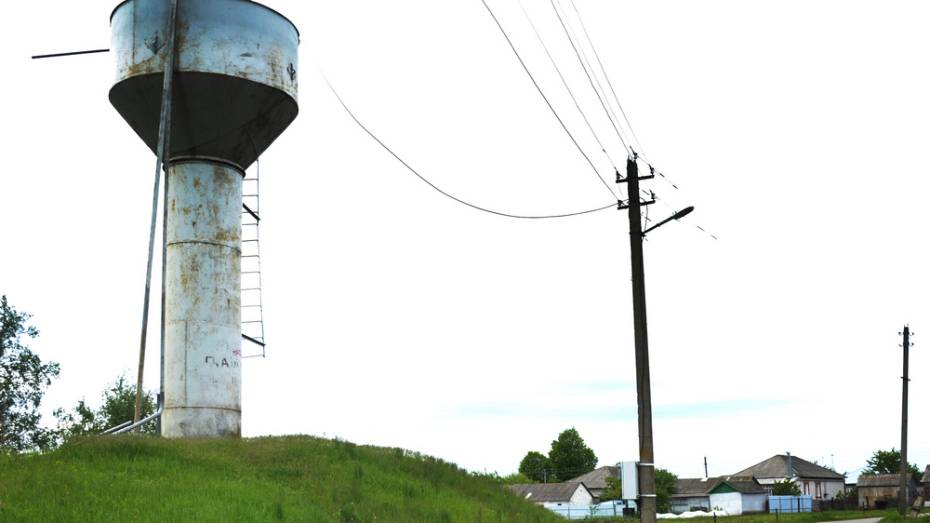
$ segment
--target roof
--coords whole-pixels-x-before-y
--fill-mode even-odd
[[[571,481],[570,482],[533,484],[515,484],[509,486],[510,490],[519,496],[533,502],[565,502],[570,500],[579,487],[584,488],[587,492],[587,488],[583,483]]]
[[[751,476],[729,476],[718,478],[719,483],[710,490],[715,491],[724,486],[728,486],[735,491],[744,494],[764,494],[768,491],[763,487]]]
[[[681,478],[677,480],[674,491],[671,497],[675,498],[694,497],[703,497],[708,496],[722,486],[727,491],[733,491],[745,494],[760,494],[768,492],[753,477],[749,476],[733,476],[728,476],[709,478]]]
[[[863,474],[858,477],[857,484],[857,488],[868,487],[898,487],[900,484],[900,474]],[[915,474],[908,474],[908,482],[913,482],[915,479]]]
[[[615,478],[619,478],[619,467],[615,466],[602,466],[592,471],[572,479],[568,481],[575,482],[581,482],[589,489],[607,489],[607,478],[611,477]]]
[[[920,481],[922,483],[930,483],[930,465],[927,465],[927,466]]]
[[[775,455],[768,459],[754,465],[735,474],[737,476],[752,476],[758,478],[781,478],[786,476],[788,455]],[[803,478],[829,479],[844,480],[844,476],[836,472],[795,456],[791,456],[793,475]]]
[[[701,497],[709,495],[709,491],[719,483],[719,478],[678,478],[673,491],[672,497]]]

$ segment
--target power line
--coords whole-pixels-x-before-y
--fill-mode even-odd
[[[606,115],[618,137],[626,150],[630,153],[630,147],[627,145],[609,112],[600,93],[591,77],[578,49],[574,42],[562,16],[553,0],[549,0],[551,5],[580,64]]]
[[[546,54],[578,111],[597,143],[616,172],[618,169],[581,107],[547,46],[538,31],[523,3],[522,0],[519,0],[519,5],[538,40],[542,46]]]
[[[480,0],[485,7],[497,26],[526,73],[545,102],[566,133],[570,138],[576,147],[591,167],[598,178],[615,199],[618,197],[611,187],[598,171],[596,167],[569,130],[544,93],[522,58],[502,25],[490,7],[485,0]]]
[[[608,205],[576,212],[547,215],[518,215],[489,209],[463,200],[443,190],[427,179],[406,162],[367,128],[348,107],[330,82],[326,79],[327,84],[334,95],[347,113],[357,125],[361,128],[384,149],[422,181],[441,194],[457,202],[477,210],[500,216],[521,219],[543,219],[558,218],[582,215],[604,210],[616,208],[617,203],[613,202]]]
[[[574,0],[569,0],[575,12],[587,41],[593,53],[601,71],[609,87],[614,99],[633,138],[640,150],[642,155],[642,146],[621,104],[604,66],[594,45],[590,37],[583,20]]]

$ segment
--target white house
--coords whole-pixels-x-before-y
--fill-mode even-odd
[[[788,480],[797,484],[802,494],[809,495],[815,500],[821,500],[832,499],[845,490],[845,477],[839,473],[797,457],[788,454],[784,455],[776,455],[739,472],[735,476],[752,476],[764,487],[770,492],[774,483],[780,481]]]
[[[588,507],[595,501],[591,493],[582,482],[571,482],[536,484],[518,484],[510,485],[510,490],[520,497],[548,508],[568,506],[575,507]]]

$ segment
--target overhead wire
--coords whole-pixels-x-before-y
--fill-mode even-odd
[[[519,219],[544,219],[559,218],[583,215],[618,207],[614,201],[607,205],[575,212],[544,215],[520,215],[494,210],[468,202],[445,191],[430,181],[404,160],[381,140],[366,126],[362,123],[350,109],[329,81],[324,75],[325,81],[340,104],[354,122],[374,140],[419,179],[441,194],[461,204],[480,211],[500,216]]]
[[[557,73],[561,81],[586,125],[600,148],[608,160],[614,170],[618,171],[617,166],[608,152],[606,148],[581,107],[577,99],[545,42],[538,31],[536,26],[525,7],[523,0],[518,0],[519,5],[526,19],[544,50],[551,64]]]
[[[617,195],[601,174],[562,120],[530,71],[504,28],[491,8],[485,0],[480,0],[490,15],[507,42],[509,46],[538,92],[545,102],[565,132],[588,163],[597,177],[615,199]]]
[[[587,41],[593,53],[606,82],[620,111],[634,141],[639,148],[639,153],[643,153],[642,146],[620,102],[615,90],[609,77],[590,36],[587,30],[580,12],[573,0],[569,0],[572,6]]]
[[[646,154],[640,140],[636,134],[627,114],[621,103],[604,65],[589,33],[579,10],[574,0],[569,0],[574,11],[585,38],[603,77],[610,90],[611,95],[621,114],[632,139],[638,149],[636,151],[646,162],[649,166],[651,170],[676,190],[680,190],[677,184],[661,171],[656,171],[651,163],[650,157]],[[613,117],[619,123],[620,119],[613,110],[612,106],[602,85],[598,82],[602,92],[607,100],[607,105]],[[591,69],[590,63],[585,56],[585,59]],[[582,50],[582,56],[586,55]],[[568,27],[571,31],[570,23]],[[596,72],[594,77],[597,78]]]
[[[561,14],[555,4],[554,0],[550,0],[550,3],[581,66],[589,82],[597,97],[600,104],[617,136],[629,154],[633,152],[624,139],[621,133],[610,114],[606,106],[603,98],[588,70],[577,47]]]

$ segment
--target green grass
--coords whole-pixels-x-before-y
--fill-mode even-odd
[[[562,519],[513,495],[491,479],[476,477],[448,462],[398,449],[357,446],[348,442],[299,437],[239,439],[164,440],[159,438],[130,436],[85,440],[43,455],[0,456],[0,521],[130,521],[137,522],[194,521],[409,522],[556,522]]]

